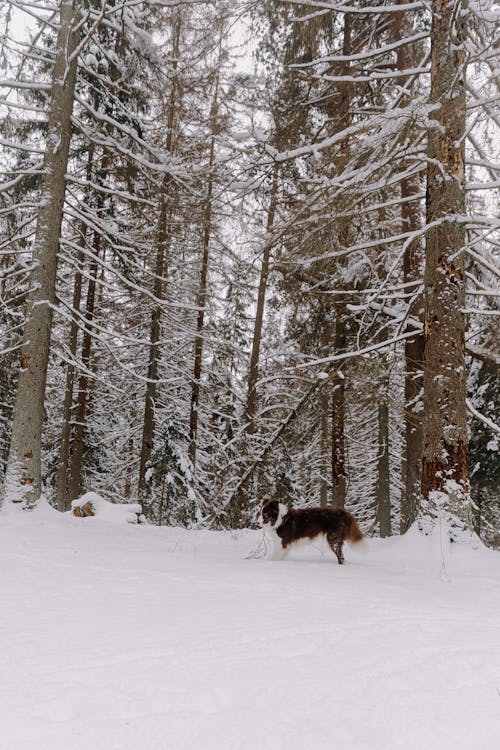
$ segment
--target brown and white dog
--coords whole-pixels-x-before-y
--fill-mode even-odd
[[[337,558],[339,564],[343,564],[344,560],[342,549],[344,541],[354,544],[360,542],[364,536],[352,514],[342,509],[326,508],[319,507],[304,509],[290,509],[285,505],[277,500],[268,500],[263,502],[261,511],[260,522],[272,542],[271,559],[276,560],[282,559],[289,550],[292,544],[301,540],[312,540],[323,535]]]

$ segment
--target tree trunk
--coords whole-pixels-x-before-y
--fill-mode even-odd
[[[211,135],[208,168],[208,176],[203,225],[202,255],[200,281],[197,299],[197,306],[198,310],[196,332],[194,344],[194,362],[190,409],[189,450],[189,457],[194,468],[196,460],[198,425],[198,412],[200,396],[200,386],[202,367],[203,341],[204,318],[207,298],[207,285],[210,239],[212,226],[213,194],[215,147],[217,128],[218,102],[219,92],[219,72],[217,72],[209,119],[211,130]],[[219,44],[219,57],[221,52],[220,43]]]
[[[256,312],[252,342],[252,346],[249,369],[245,415],[246,422],[245,429],[247,433],[252,434],[255,430],[255,418],[257,410],[257,384],[259,376],[259,370],[260,352],[267,286],[269,272],[270,254],[272,246],[271,241],[271,234],[273,229],[277,204],[279,167],[277,163],[274,164],[272,183],[266,225],[266,239],[263,250],[260,276],[259,281]]]
[[[48,364],[57,267],[57,258],[61,229],[65,191],[65,180],[71,135],[71,122],[77,66],[77,55],[70,59],[77,47],[79,36],[80,0],[62,0],[53,77],[44,166],[44,176],[33,252],[34,260],[20,362],[19,377],[14,410],[11,441],[3,495],[23,508],[33,508],[41,493],[41,440],[46,382]]]
[[[132,482],[132,463],[134,460],[134,441],[132,436],[130,436],[127,442],[127,451],[129,458],[126,468],[125,480],[124,489],[124,497],[127,501],[131,496]]]
[[[423,438],[422,419],[424,337],[422,332],[416,332],[414,338],[406,340],[404,345],[405,365],[405,418],[404,443],[402,461],[402,479],[403,485],[401,501],[400,532],[404,534],[416,519],[419,505],[421,489]],[[420,192],[421,186],[418,176],[401,180],[401,232],[416,232],[421,224],[421,213],[420,202],[408,200]],[[423,274],[423,247],[421,239],[417,237],[408,244],[404,252],[403,265],[403,283],[418,282]],[[414,31],[414,23],[412,14],[405,11],[394,14],[394,40],[403,40],[410,37]],[[399,72],[417,67],[417,57],[415,43],[401,45],[397,50],[397,66]],[[410,316],[423,322],[423,297],[419,296],[412,304],[409,311]],[[407,106],[410,102],[412,91],[409,87],[401,102],[401,106]],[[408,79],[404,76],[395,79],[402,90],[408,83]],[[399,5],[407,0],[398,0]]]
[[[387,399],[387,383],[385,383],[383,392],[378,404],[378,453],[376,490],[377,518],[379,525],[380,537],[386,537],[392,535],[391,516],[390,485],[389,440],[389,409]]]
[[[337,376],[333,380],[332,403],[332,491],[334,507],[341,508],[345,507],[347,488],[347,479],[345,459],[345,378],[343,372],[339,371]],[[346,302],[343,295],[335,306],[335,328],[334,353],[338,354],[345,351],[347,341],[346,330]],[[346,82],[340,85],[341,95],[337,127],[341,131],[348,128],[350,124],[351,84]],[[343,46],[342,53],[346,59],[351,53],[351,14],[344,12]],[[349,223],[341,219],[338,233],[340,247],[348,247],[350,240]],[[346,163],[350,154],[350,146],[349,139],[347,136],[342,143],[342,161]],[[348,60],[343,66],[343,75],[348,76],[350,72],[350,64]]]
[[[71,502],[80,495],[84,445],[84,434],[87,409],[89,385],[89,377],[88,372],[90,365],[92,341],[92,324],[95,314],[95,299],[98,268],[98,259],[101,237],[97,230],[94,234],[93,253],[88,282],[85,316],[85,326],[82,344],[82,371],[79,378],[72,447],[71,468],[69,486],[69,498]]]
[[[146,479],[147,468],[151,457],[153,447],[155,428],[155,403],[157,386],[160,349],[159,343],[161,332],[161,305],[156,301],[151,314],[149,354],[143,425],[140,459],[138,488],[139,502],[146,505],[149,497],[148,486]],[[158,227],[157,252],[153,288],[154,297],[159,300],[163,299],[164,289],[164,277],[171,236],[170,231],[170,219],[167,215],[167,210],[165,192],[160,200],[160,211]]]
[[[320,393],[321,427],[321,433],[320,448],[321,452],[320,461],[320,469],[321,473],[320,484],[320,507],[326,507],[328,503],[328,482],[327,478],[328,472],[328,457],[330,441],[329,428],[329,394],[326,388],[323,388]]]
[[[82,270],[85,258],[84,251],[80,249],[77,256],[77,269],[75,273],[72,306],[72,317],[70,325],[69,344],[69,350],[72,361],[67,364],[65,389],[61,434],[61,438],[56,488],[56,507],[61,512],[67,511],[69,507],[67,482],[68,478],[71,440],[71,417],[75,376],[75,367],[73,363],[76,357],[78,338],[78,320],[81,302],[82,282]],[[93,144],[91,144],[88,151],[87,172],[87,180],[90,185],[92,179],[92,170],[94,150]],[[86,243],[87,231],[87,224],[83,220],[80,225],[80,247],[84,247]]]
[[[71,431],[71,416],[75,375],[75,365],[71,361],[67,366],[66,374],[65,393],[63,405],[63,414],[56,491],[56,508],[61,512],[68,510],[67,493],[67,478],[69,466]],[[76,356],[78,337],[78,323],[76,315],[79,313],[81,301],[82,281],[82,273],[78,269],[75,274],[72,306],[73,314],[70,326],[69,346],[70,356],[74,360]],[[78,268],[82,267],[84,260],[84,253],[80,250],[78,254]],[[83,243],[85,239],[86,227],[82,225]]]
[[[428,229],[426,246],[425,297],[424,442],[422,480],[423,498],[434,503],[444,502],[449,512],[470,529],[470,505],[467,499],[468,487],[466,441],[466,375],[464,349],[465,323],[463,309],[465,300],[464,259],[465,230],[464,226],[465,202],[464,146],[466,122],[464,33],[461,4],[452,4],[445,0],[434,0],[432,4],[433,18],[431,37],[431,101],[434,105],[428,135],[427,195],[426,204]]]
[[[345,504],[347,488],[347,481],[345,455],[345,382],[343,374],[341,372],[335,377],[332,395],[332,485],[333,505],[337,508],[344,508]],[[339,309],[337,305],[337,317],[335,340],[335,355],[345,350],[345,321],[340,322]]]
[[[146,479],[147,468],[151,458],[155,435],[155,403],[157,387],[159,354],[159,342],[161,330],[161,318],[162,308],[160,302],[155,302],[151,315],[149,346],[148,379],[146,386],[142,437],[139,468],[138,489],[139,502],[143,505],[143,511],[147,515],[149,500],[149,485]],[[172,205],[168,208],[168,192],[171,186],[171,181],[166,178],[163,182],[160,198],[157,240],[157,251],[153,292],[157,300],[162,300],[164,292],[164,278],[171,237],[171,219]],[[176,118],[181,97],[177,73],[180,54],[181,14],[177,11],[173,28],[172,49],[172,85],[168,103],[166,151],[171,155],[174,151]]]

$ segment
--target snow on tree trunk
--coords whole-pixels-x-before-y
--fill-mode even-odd
[[[19,376],[13,418],[11,440],[3,493],[5,499],[24,508],[32,508],[41,494],[41,440],[45,393],[56,279],[57,258],[61,229],[65,188],[65,180],[71,135],[71,122],[77,66],[76,50],[79,37],[78,22],[80,14],[80,0],[61,0],[60,25],[57,40],[44,164],[44,175],[33,253],[34,262],[20,360]]]
[[[422,482],[422,493],[432,516],[436,505],[442,505],[460,525],[470,528],[470,506],[468,499],[466,413],[466,377],[464,347],[465,320],[463,310],[465,299],[464,262],[465,226],[463,218],[465,211],[464,148],[466,121],[464,30],[464,19],[461,3],[453,4],[446,0],[434,0],[432,7],[433,19],[431,37],[431,102],[433,106],[430,116],[428,139],[427,194],[426,200],[427,226],[425,281],[425,304],[424,435]]]

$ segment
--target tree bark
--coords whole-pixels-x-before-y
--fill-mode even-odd
[[[432,0],[431,59],[431,101],[434,105],[429,126],[426,211],[428,228],[426,245],[425,298],[424,440],[422,480],[422,493],[425,500],[439,501],[437,493],[444,493],[449,511],[470,528],[470,509],[467,501],[468,487],[466,441],[466,376],[464,346],[465,323],[463,309],[465,300],[464,259],[465,229],[464,225],[465,203],[464,147],[466,123],[464,29],[463,6],[443,0]]]
[[[88,401],[88,393],[90,385],[88,372],[91,361],[92,335],[92,324],[95,314],[95,302],[98,265],[98,261],[101,239],[100,232],[94,231],[93,256],[90,267],[85,314],[85,326],[82,343],[82,371],[79,377],[71,456],[71,467],[69,485],[69,501],[73,500],[80,496],[84,446],[84,435]]]
[[[194,356],[193,379],[191,392],[189,437],[190,435],[189,454],[191,465],[195,466],[196,460],[198,425],[199,420],[198,415],[202,366],[204,321],[207,298],[207,285],[210,241],[212,226],[214,169],[215,149],[217,130],[218,103],[219,93],[219,71],[217,71],[209,119],[211,130],[211,135],[208,168],[208,176],[203,223],[202,256],[201,264],[200,281],[197,298],[197,306],[198,310],[196,332],[194,344]],[[221,40],[219,46],[219,60],[221,53]]]
[[[162,307],[160,302],[155,302],[151,314],[149,345],[148,372],[146,388],[138,483],[138,497],[145,513],[147,513],[150,493],[146,475],[153,449],[155,434],[155,404],[157,388]],[[168,193],[172,182],[166,178],[163,182],[160,198],[157,239],[157,249],[153,287],[153,293],[157,300],[162,300],[164,293],[164,278],[171,238],[171,218],[172,206],[168,207]],[[181,25],[181,14],[177,11],[173,29],[172,48],[172,66],[173,70],[172,85],[168,102],[166,151],[171,155],[174,151],[176,120],[180,100],[179,81],[177,74],[180,51]]]
[[[377,474],[376,492],[377,512],[377,518],[379,525],[380,537],[386,537],[392,535],[391,514],[390,487],[389,435],[389,408],[387,400],[387,390],[388,384],[384,382],[383,391],[378,406],[378,451]]]
[[[319,400],[321,413],[321,430],[320,451],[321,449],[320,464],[321,475],[320,482],[320,507],[326,507],[328,503],[328,482],[327,478],[328,472],[328,457],[330,441],[329,426],[329,393],[325,387],[321,391]]]
[[[71,413],[73,402],[73,395],[75,375],[75,365],[71,362],[67,365],[61,436],[56,491],[56,507],[61,512],[68,510],[67,493],[67,480],[69,464],[71,433]],[[77,350],[78,332],[78,324],[76,316],[79,312],[81,303],[82,277],[81,271],[77,270],[75,274],[72,305],[73,315],[70,326],[69,346],[70,356],[75,359]],[[82,267],[84,260],[83,251],[78,252],[78,267]],[[83,243],[85,239],[86,227],[82,225]]]
[[[345,458],[345,377],[343,372],[339,371],[337,376],[333,379],[332,402],[332,491],[334,507],[341,508],[345,507],[347,489],[347,476]],[[345,299],[341,296],[341,301],[335,305],[335,328],[334,351],[336,355],[345,351],[347,341],[346,330],[346,316],[347,312]],[[351,83],[345,83],[340,86],[341,96],[337,128],[341,131],[348,128],[350,124]],[[342,53],[346,59],[351,53],[351,14],[344,12],[343,46]],[[342,219],[339,229],[339,244],[344,247],[349,246],[349,224]],[[343,162],[347,162],[350,154],[350,146],[349,139],[347,136],[342,143]],[[347,61],[343,67],[343,74],[348,76],[350,72],[350,65]]]
[[[162,309],[160,304],[155,302],[151,315],[150,332],[149,355],[143,424],[139,471],[138,492],[140,503],[146,503],[149,495],[146,474],[153,448],[155,429],[155,403],[157,387],[159,358],[160,354],[161,316]],[[156,299],[161,300],[164,294],[164,277],[170,242],[170,224],[165,194],[160,198],[160,210],[158,228],[157,251],[153,292]]]
[[[61,438],[56,488],[56,507],[61,513],[69,510],[68,493],[68,479],[71,437],[71,415],[73,403],[75,374],[75,367],[73,363],[76,357],[78,341],[78,332],[79,328],[78,321],[81,303],[82,283],[82,270],[85,258],[83,249],[79,249],[77,257],[77,269],[75,273],[72,306],[72,317],[70,325],[69,344],[69,350],[72,361],[67,364],[61,433]],[[88,151],[87,172],[87,180],[90,185],[92,179],[92,170],[94,150],[93,144],[91,144]],[[87,225],[83,220],[80,225],[80,239],[81,247],[85,247],[87,234]]]
[[[41,204],[38,212],[33,257],[34,261],[20,361],[19,377],[15,403],[9,456],[3,491],[3,496],[22,508],[32,508],[41,494],[41,440],[44,410],[44,403],[56,282],[57,258],[61,230],[65,189],[65,176],[67,168],[71,135],[71,122],[77,66],[77,55],[70,57],[76,52],[79,36],[80,0],[62,0],[54,66],[46,148],[44,159],[44,174]]]
[[[422,332],[416,332],[414,338],[406,340],[404,345],[405,367],[405,380],[404,443],[401,468],[403,486],[401,500],[400,532],[404,534],[416,519],[420,500],[422,468],[423,438],[422,430],[424,337]],[[420,181],[418,177],[411,177],[401,181],[401,232],[416,232],[421,225],[421,212],[420,203],[410,199],[420,192]],[[408,243],[404,253],[403,264],[403,283],[419,282],[423,274],[424,249],[419,237]],[[394,36],[396,40],[403,40],[412,36],[414,29],[414,21],[411,12],[394,13]],[[401,45],[397,50],[397,70],[402,71],[416,67],[417,59],[415,43]],[[409,315],[423,323],[423,297],[419,296],[410,307]],[[409,87],[401,101],[401,106],[407,106],[410,102],[412,91]],[[396,80],[401,89],[408,85],[408,79],[404,75]],[[407,0],[398,0],[399,5]]]
[[[254,433],[256,428],[255,421],[258,400],[257,385],[259,373],[260,352],[267,286],[269,273],[270,255],[272,246],[271,237],[276,214],[278,190],[279,167],[276,162],[274,166],[266,226],[266,239],[263,250],[258,290],[256,313],[252,341],[252,347],[250,360],[245,415],[245,431],[249,434]]]
[[[343,375],[340,371],[335,378],[332,394],[332,483],[333,506],[339,508],[345,508],[347,486],[347,479],[345,455],[345,380]],[[345,324],[342,314],[337,304],[337,317],[334,350],[336,354],[345,351],[346,338],[345,333]]]

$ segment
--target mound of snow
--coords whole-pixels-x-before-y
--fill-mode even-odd
[[[114,504],[107,501],[101,496],[94,492],[87,492],[79,498],[72,501],[71,506],[72,513],[76,516],[83,517],[96,517],[98,519],[120,524],[124,522],[136,524],[145,520],[142,514],[142,509],[141,505],[136,503],[120,504]],[[78,509],[91,508],[93,512],[78,512]]]

